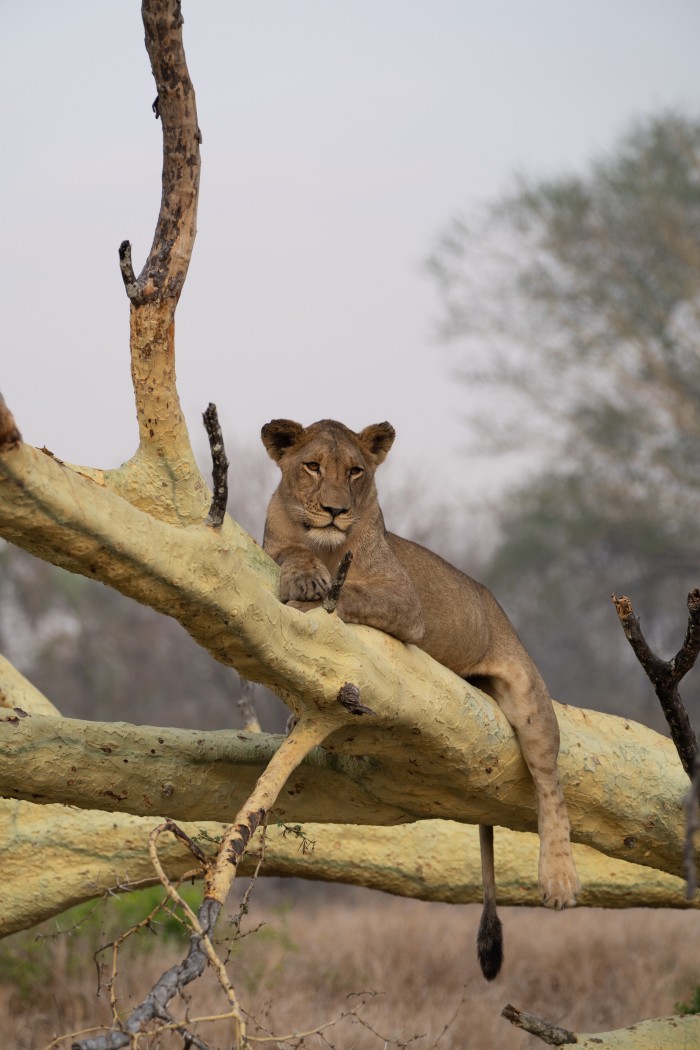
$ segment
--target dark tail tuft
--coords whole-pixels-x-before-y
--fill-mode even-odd
[[[489,902],[485,902],[479,927],[477,942],[477,951],[482,972],[487,981],[491,981],[496,978],[501,968],[503,960],[503,945],[502,924],[497,914],[495,904]]]

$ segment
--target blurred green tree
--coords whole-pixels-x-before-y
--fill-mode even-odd
[[[650,689],[640,680],[608,603],[610,591],[629,593],[661,650],[682,636],[686,591],[699,583],[698,511],[700,506],[700,120],[667,112],[638,121],[608,153],[581,174],[547,179],[519,179],[511,192],[486,207],[475,220],[453,219],[428,262],[442,293],[444,336],[458,341],[461,375],[472,385],[498,388],[498,420],[475,418],[482,450],[531,450],[536,467],[507,493],[499,513],[500,540],[485,575],[506,602],[555,693],[563,699],[641,717],[659,726]]]

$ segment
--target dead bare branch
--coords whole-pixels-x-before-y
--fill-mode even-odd
[[[508,1003],[504,1008],[501,1015],[515,1026],[524,1030],[536,1036],[549,1045],[558,1046],[568,1044],[574,1044],[578,1042],[577,1036],[572,1032],[557,1026],[532,1014],[519,1010]]]
[[[146,1025],[157,1019],[170,1020],[164,1006],[187,985],[203,973],[208,961],[208,957],[203,941],[212,931],[222,906],[216,901],[205,899],[199,909],[198,921],[203,934],[193,934],[187,955],[182,962],[172,967],[158,980],[144,1000],[134,1009],[129,1017],[120,1027],[86,1040],[79,1040],[72,1043],[71,1050],[119,1050],[133,1045],[133,1035],[143,1030]]]
[[[688,777],[692,779],[698,748],[696,737],[691,725],[689,716],[678,692],[678,684],[693,666],[700,651],[700,590],[694,589],[688,596],[689,619],[685,638],[681,648],[671,660],[663,661],[649,646],[642,632],[640,623],[634,612],[631,600],[627,597],[611,596],[624,632],[643,669],[653,685],[668,723],[671,736]]]
[[[345,582],[353,557],[352,551],[348,551],[343,558],[338,569],[335,577],[323,602],[323,608],[330,613],[334,611],[342,588]]]
[[[208,438],[212,458],[213,496],[206,522],[206,524],[218,529],[223,523],[228,499],[228,472],[229,462],[226,456],[222,433],[215,404],[210,403],[203,414],[204,425]]]
[[[196,217],[200,172],[200,146],[202,138],[198,125],[194,91],[187,67],[182,38],[183,21],[179,0],[143,0],[142,7],[146,46],[158,92],[156,115],[161,120],[163,140],[162,196],[159,215],[149,256],[139,277],[133,283],[129,277],[130,259],[125,282],[130,300],[135,307],[153,300],[169,300],[174,308],[182,291],[190,260],[196,233]],[[125,262],[120,249],[123,276]]]

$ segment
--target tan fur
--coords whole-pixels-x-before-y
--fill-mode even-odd
[[[568,816],[556,769],[560,733],[546,686],[507,617],[489,590],[423,547],[386,531],[373,476],[393,444],[394,430],[387,422],[370,426],[356,434],[339,422],[324,420],[305,428],[291,420],[274,420],[262,428],[263,443],[282,471],[282,479],[269,504],[263,547],[281,567],[280,600],[307,611],[321,603],[344,554],[350,549],[355,557],[335,610],[345,622],[367,624],[419,647],[459,675],[474,681],[499,704],[516,733],[536,788],[540,842],[539,884],[544,903],[556,909],[573,905],[579,885],[570,848]],[[485,887],[485,896],[495,915],[495,887]]]

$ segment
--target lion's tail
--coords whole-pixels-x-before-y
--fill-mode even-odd
[[[497,914],[494,852],[493,827],[480,824],[479,828],[484,905],[477,938],[477,950],[482,973],[487,980],[491,981],[499,974],[503,960],[503,946],[502,925]]]

